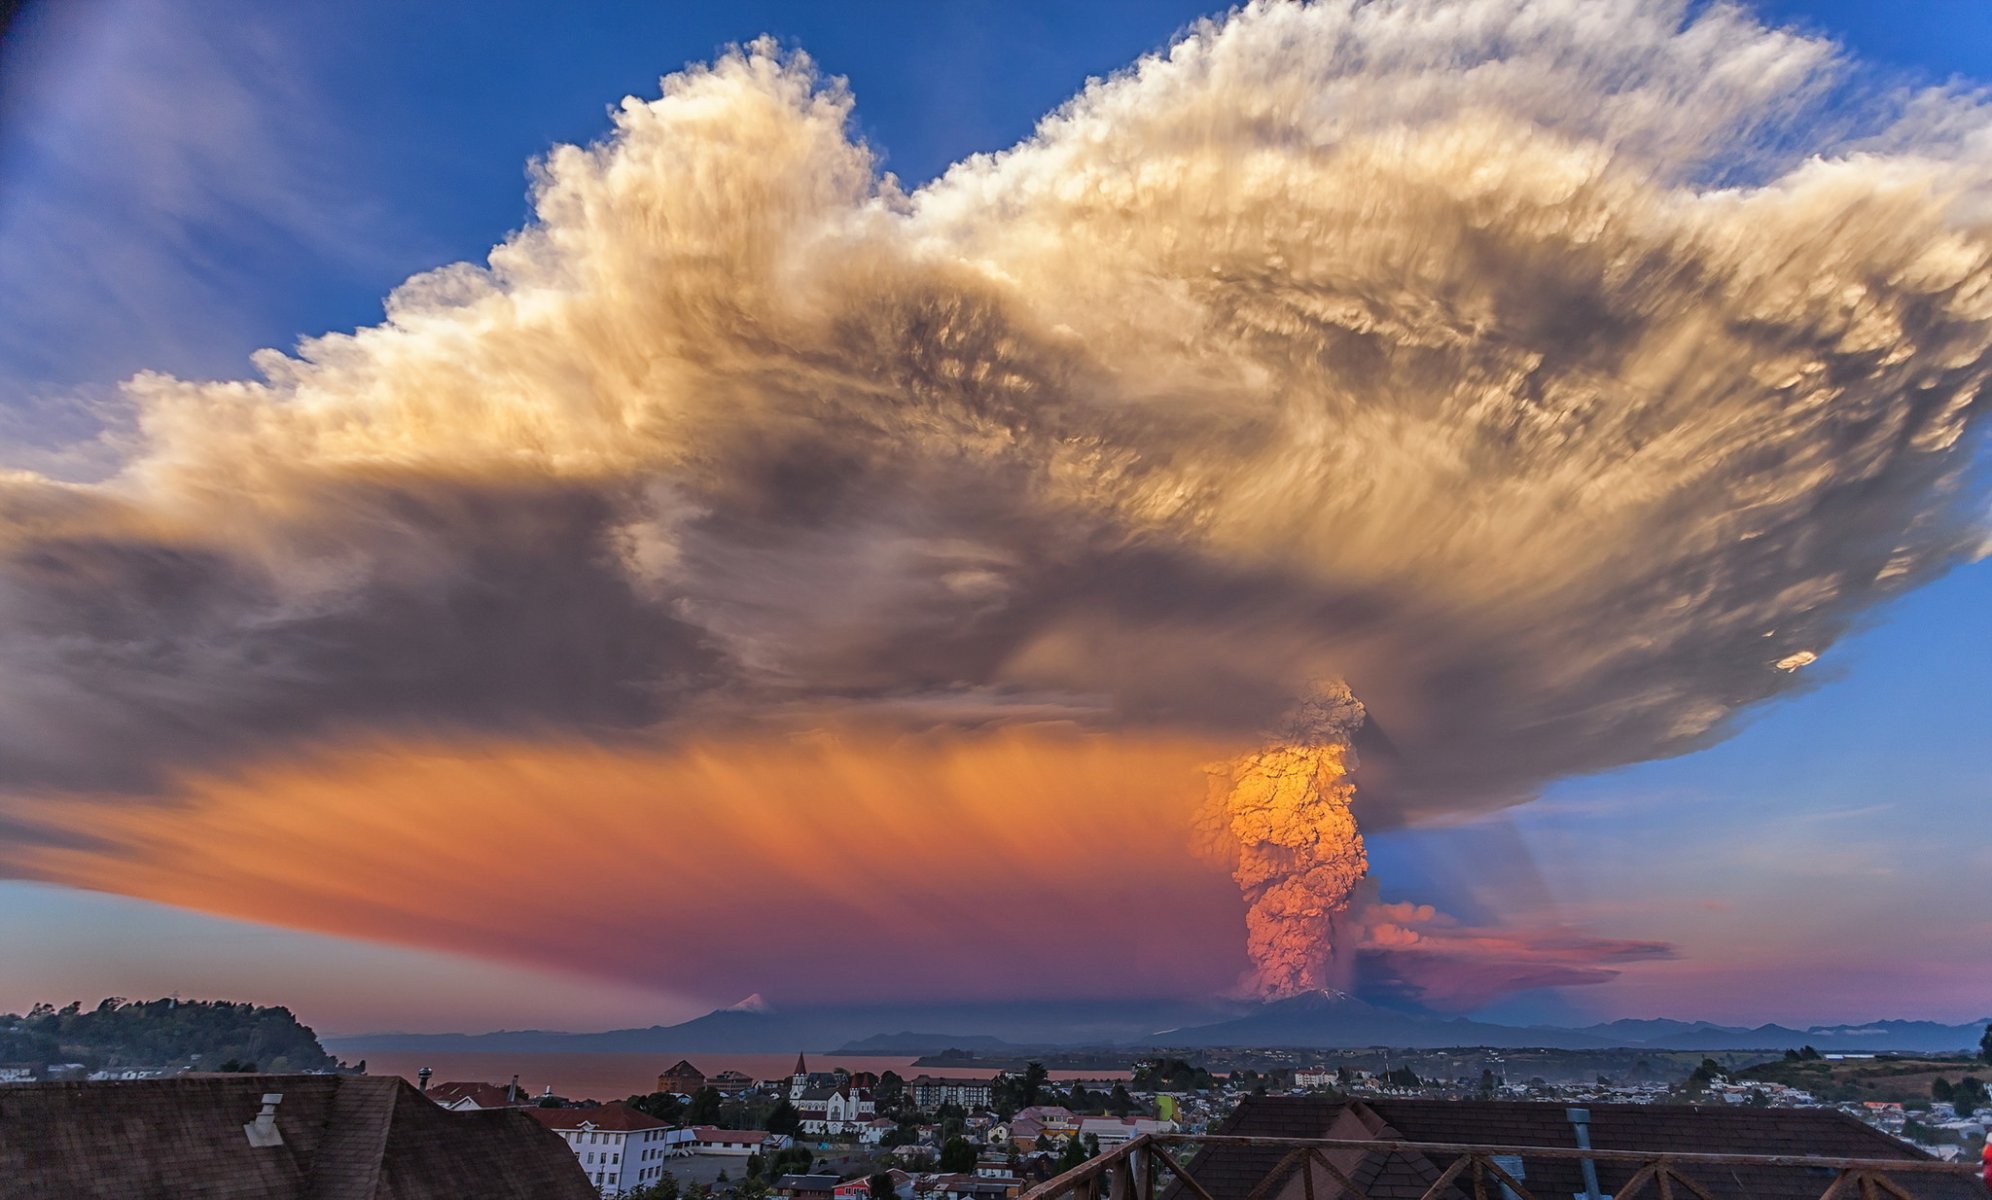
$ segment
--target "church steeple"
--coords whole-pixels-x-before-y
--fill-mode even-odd
[[[804,1054],[799,1052],[798,1059],[793,1074],[794,1078],[805,1078],[808,1073]]]

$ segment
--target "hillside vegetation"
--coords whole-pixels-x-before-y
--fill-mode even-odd
[[[26,1014],[0,1015],[0,1064],[40,1066],[59,1063],[79,1063],[92,1068],[255,1070],[272,1073],[332,1070],[339,1065],[321,1046],[314,1032],[284,1007],[263,1007],[246,1003],[165,999],[140,1002],[113,997],[86,1011],[78,1002],[59,1009],[43,1003]]]
[[[1773,1082],[1808,1091],[1821,1101],[1862,1101],[1929,1102],[1936,1079],[1945,1078],[1955,1081],[1964,1074],[1992,1070],[1983,1062],[1968,1056],[1901,1056],[1830,1060],[1822,1058],[1773,1060],[1735,1069],[1732,1077],[1739,1081]]]

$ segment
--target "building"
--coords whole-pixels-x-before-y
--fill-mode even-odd
[[[706,1086],[706,1076],[687,1060],[681,1060],[657,1077],[656,1091],[691,1096]]]
[[[839,1176],[824,1174],[788,1174],[778,1178],[773,1187],[774,1194],[792,1200],[833,1200],[834,1194],[841,1181]]]
[[[706,1080],[706,1084],[726,1096],[733,1096],[755,1087],[755,1080],[741,1071],[728,1069],[722,1071]]]
[[[661,1178],[666,1168],[666,1160],[688,1152],[694,1141],[692,1131],[674,1127],[620,1101],[589,1108],[535,1108],[526,1111],[543,1126],[561,1136],[600,1195],[609,1196],[648,1186]]]
[[[968,1110],[986,1108],[991,1102],[993,1091],[993,1081],[967,1078],[936,1077],[922,1074],[907,1082],[906,1087],[917,1108],[931,1112],[944,1104],[954,1104]]]
[[[453,1111],[474,1111],[524,1107],[533,1103],[518,1086],[516,1079],[508,1086],[476,1081],[453,1081],[430,1084],[422,1093],[440,1106]]]
[[[0,1191],[10,1200],[141,1200],[154,1197],[228,1197],[243,1200],[459,1200],[597,1200],[597,1194],[560,1140],[520,1110],[444,1111],[397,1077],[206,1075],[150,1080],[19,1085],[0,1092]]]
[[[779,1148],[783,1142],[764,1131],[752,1130],[730,1130],[709,1126],[694,1126],[690,1131],[693,1135],[690,1147],[694,1152],[702,1154],[731,1155],[743,1157],[769,1149]]]
[[[804,1088],[793,1100],[801,1119],[803,1132],[816,1136],[832,1136],[863,1133],[868,1122],[876,1116],[875,1102],[870,1092],[845,1084]]]
[[[1036,1122],[1044,1133],[1062,1137],[1077,1130],[1078,1120],[1070,1110],[1062,1106],[1052,1105],[1037,1105],[1018,1110],[1015,1119],[1022,1120],[1027,1119]]]
[[[897,1122],[889,1118],[875,1117],[864,1123],[859,1132],[860,1141],[864,1144],[874,1146],[881,1145],[886,1137],[896,1131],[898,1127]]]
[[[1659,1155],[1693,1153],[1931,1162],[1931,1157],[1845,1114],[1821,1109],[1605,1104],[1576,1108],[1554,1103],[1392,1098],[1333,1099],[1314,1096],[1248,1096],[1214,1133],[1249,1137],[1369,1140],[1575,1150],[1586,1140],[1592,1149]],[[1348,1194],[1318,1162],[1303,1169],[1285,1147],[1207,1145],[1197,1154],[1190,1172],[1213,1200],[1297,1200]],[[1820,1200],[1838,1174],[1828,1167],[1766,1162],[1737,1162],[1719,1165],[1673,1164],[1716,1200]],[[1642,1163],[1569,1157],[1545,1158],[1522,1153],[1493,1159],[1537,1197],[1612,1196],[1623,1190]],[[1339,1169],[1371,1196],[1423,1196],[1459,1156],[1437,1151],[1370,1152],[1344,1149],[1328,1152]],[[1966,1174],[1944,1175],[1917,1173],[1892,1177],[1917,1200],[1984,1200],[1984,1186]],[[1175,1181],[1162,1195],[1170,1200],[1192,1200],[1196,1193]],[[1473,1195],[1472,1183],[1463,1181],[1445,1196]],[[1586,1164],[1595,1175],[1596,1192],[1587,1187]],[[1662,1194],[1645,1185],[1645,1195]]]
[[[1080,1120],[1078,1131],[1080,1138],[1095,1137],[1103,1150],[1113,1148],[1141,1135],[1177,1132],[1175,1122],[1146,1117],[1088,1116]]]

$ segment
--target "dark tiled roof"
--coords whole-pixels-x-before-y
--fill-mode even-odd
[[[481,1108],[497,1108],[513,1106],[519,1102],[519,1096],[508,1087],[475,1081],[451,1081],[432,1084],[424,1094],[437,1103],[447,1105],[466,1098]]]
[[[12,1200],[423,1200],[476,1196],[481,1200],[598,1200],[576,1160],[562,1141],[517,1110],[454,1113],[440,1109],[403,1081],[389,1077],[245,1076],[0,1086],[0,1192]],[[259,1113],[263,1093],[282,1094],[274,1120],[282,1145],[253,1147],[243,1129]]]
[[[1830,1110],[1604,1104],[1588,1106],[1593,1148],[1609,1150],[1927,1160],[1924,1154],[1848,1116]],[[1575,1134],[1564,1104],[1493,1101],[1453,1101],[1374,1098],[1353,1102],[1311,1097],[1249,1097],[1215,1133],[1300,1138],[1331,1136],[1328,1128],[1352,1109],[1372,1137],[1384,1140],[1575,1148]],[[1721,1200],[1817,1200],[1834,1177],[1824,1168],[1684,1165],[1679,1168]],[[1376,1200],[1420,1196],[1452,1160],[1444,1155],[1370,1154],[1337,1162]],[[1242,1200],[1285,1158],[1284,1148],[1206,1147],[1189,1169],[1216,1200]],[[1583,1191],[1578,1161],[1524,1157],[1522,1183],[1538,1196],[1566,1196]],[[1895,1180],[1917,1197],[1932,1200],[1983,1200],[1983,1188],[1968,1179],[1905,1173]],[[1596,1163],[1602,1192],[1613,1193],[1638,1169],[1637,1164]],[[1189,1194],[1178,1184],[1168,1190],[1172,1200]]]
[[[629,1132],[672,1128],[669,1123],[651,1116],[620,1101],[616,1101],[590,1108],[534,1108],[523,1111],[550,1130],[579,1130],[585,1123],[598,1131]]]
[[[780,1177],[774,1186],[779,1190],[818,1191],[831,1191],[843,1180],[836,1175],[802,1174],[789,1174]]]

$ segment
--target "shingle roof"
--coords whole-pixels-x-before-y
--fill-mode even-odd
[[[450,1081],[432,1084],[424,1094],[437,1103],[447,1105],[459,1100],[468,1099],[481,1108],[496,1108],[514,1106],[520,1098],[507,1087],[478,1081]]]
[[[1215,1133],[1266,1137],[1348,1137],[1356,1127],[1381,1140],[1575,1148],[1575,1133],[1564,1104],[1379,1098],[1350,1101],[1311,1097],[1251,1097]],[[1928,1159],[1926,1155],[1846,1115],[1829,1110],[1603,1104],[1589,1106],[1592,1145],[1595,1149],[1886,1159]],[[1834,1176],[1825,1168],[1689,1165],[1679,1167],[1721,1200],[1816,1200]],[[1216,1200],[1242,1200],[1287,1156],[1283,1148],[1212,1146],[1198,1155],[1191,1171]],[[1339,1162],[1375,1200],[1420,1196],[1452,1160],[1444,1155],[1366,1154],[1355,1164],[1349,1158]],[[1578,1161],[1524,1157],[1522,1182],[1539,1196],[1580,1194],[1584,1186]],[[1982,1188],[1971,1180],[1916,1174],[1895,1179],[1915,1196],[1939,1200],[1983,1198]],[[1597,1162],[1601,1188],[1607,1195],[1621,1188],[1638,1165]],[[1332,1135],[1329,1127],[1347,1116],[1361,1121]],[[1177,1198],[1188,1191],[1176,1184],[1168,1194]]]
[[[842,1180],[838,1175],[810,1174],[788,1174],[780,1177],[775,1184],[776,1189],[808,1191],[832,1191]]]
[[[702,1142],[723,1142],[752,1143],[766,1140],[769,1136],[768,1132],[753,1130],[732,1130],[709,1126],[694,1126],[693,1130],[695,1138]]]
[[[476,1196],[483,1200],[598,1200],[575,1158],[560,1140],[516,1109],[459,1113],[440,1109],[403,1081],[389,1077],[245,1076],[0,1086],[0,1174],[8,1200],[421,1200]],[[274,1119],[281,1145],[253,1146],[242,1127],[256,1119],[265,1093],[283,1095]]]

